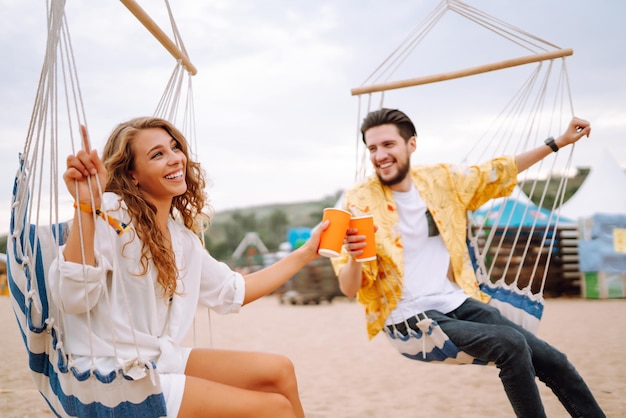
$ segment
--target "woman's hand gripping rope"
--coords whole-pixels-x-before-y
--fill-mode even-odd
[[[67,156],[67,168],[63,176],[67,189],[78,205],[86,205],[97,208],[100,208],[100,195],[106,180],[106,170],[96,150],[91,150],[87,129],[84,125],[80,125],[80,128],[83,148],[74,155]]]

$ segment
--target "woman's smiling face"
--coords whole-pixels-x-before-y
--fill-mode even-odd
[[[166,130],[159,128],[141,129],[132,140],[131,146],[134,156],[134,167],[130,174],[145,199],[158,207],[162,204],[166,204],[168,208],[174,197],[184,194],[188,188],[185,179],[187,159],[179,144]]]

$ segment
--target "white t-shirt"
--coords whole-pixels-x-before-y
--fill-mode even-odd
[[[421,312],[429,310],[436,310],[446,314],[462,304],[468,297],[462,289],[455,283],[448,279],[447,275],[450,261],[450,255],[433,223],[430,228],[426,212],[427,207],[413,184],[411,190],[407,192],[393,192],[399,216],[399,228],[404,250],[404,285],[402,299],[386,321],[388,325],[401,322]]]
[[[169,218],[168,227],[179,273],[176,293],[169,304],[163,297],[154,266],[150,262],[148,272],[142,275],[140,262],[141,244],[133,228],[119,235],[103,219],[97,218],[95,245],[97,266],[93,267],[65,261],[62,255],[52,263],[49,272],[49,282],[53,300],[63,313],[62,318],[66,331],[64,347],[76,357],[79,368],[94,356],[98,370],[108,371],[119,362],[125,363],[137,359],[141,361],[156,361],[159,373],[174,373],[184,369],[185,351],[179,345],[190,330],[198,305],[208,306],[219,313],[237,312],[241,307],[245,294],[245,283],[243,277],[212,257],[203,247],[198,237],[181,223]],[[117,194],[104,193],[101,207],[120,222],[129,223],[129,216],[124,206],[120,209]]]

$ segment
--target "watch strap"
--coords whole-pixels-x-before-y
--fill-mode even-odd
[[[543,142],[551,148],[553,152],[557,152],[559,149],[558,145],[556,143],[553,137],[549,137]]]

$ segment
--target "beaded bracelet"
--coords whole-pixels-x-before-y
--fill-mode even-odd
[[[105,220],[110,226],[114,228],[117,234],[120,235],[129,229],[128,225],[122,222],[121,222],[107,214],[103,213],[99,208],[96,207],[95,214]],[[75,201],[73,206],[81,211],[86,213],[93,214],[94,212],[92,207],[84,203]]]
[[[79,208],[80,211],[83,212],[91,214],[93,213],[93,208],[85,203],[79,202],[78,205],[76,201],[75,200],[73,207],[75,208]],[[98,207],[96,210],[96,214],[98,215],[100,214],[100,210]]]

